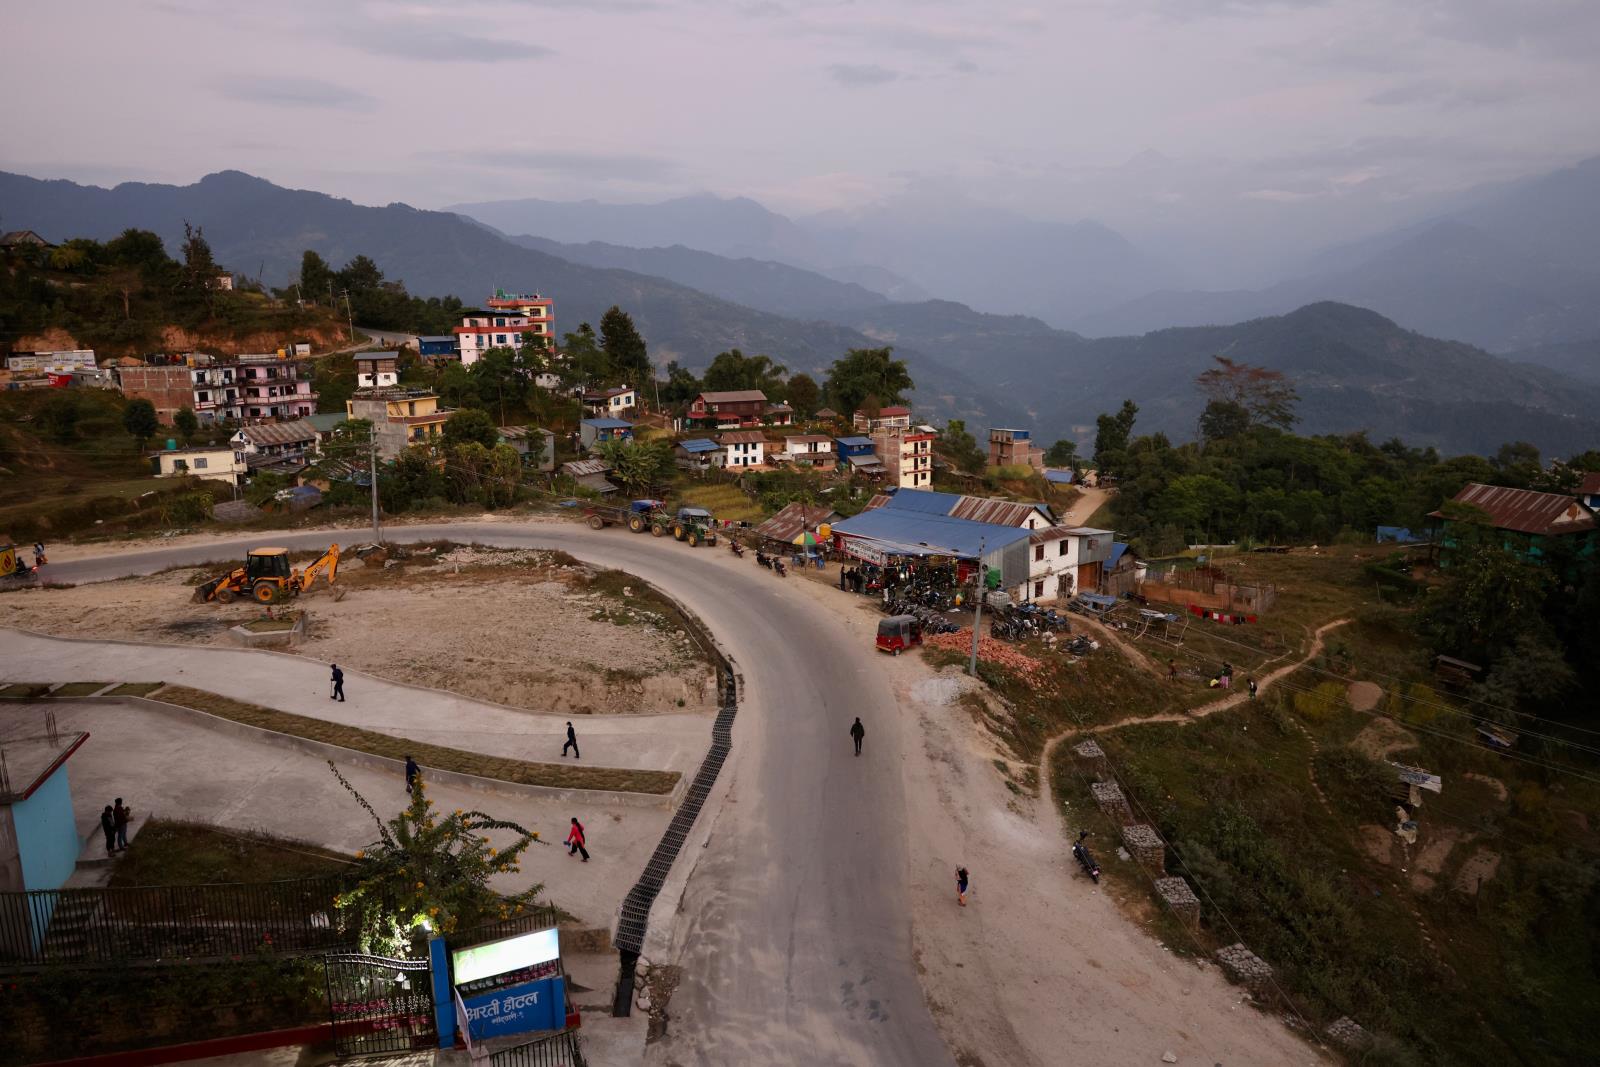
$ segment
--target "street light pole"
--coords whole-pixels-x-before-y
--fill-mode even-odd
[[[983,560],[985,540],[980,538],[980,552],[979,552],[974,611],[973,634],[968,671],[969,676],[977,677],[977,666],[981,626],[982,603],[984,595],[986,570]]]
[[[377,470],[376,429],[375,424],[369,434],[370,477],[371,491],[371,512],[374,544],[382,544],[382,537],[379,518],[378,479]]]

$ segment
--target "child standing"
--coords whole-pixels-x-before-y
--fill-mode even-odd
[[[958,867],[956,870],[956,880],[958,896],[958,904],[961,906],[966,906],[966,902],[965,898],[969,888],[969,875],[966,867]]]

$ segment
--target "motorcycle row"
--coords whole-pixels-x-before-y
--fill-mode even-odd
[[[787,573],[787,567],[781,555],[769,555],[764,553],[758,548],[756,555],[756,560],[759,565],[774,572],[779,577],[785,577]],[[734,549],[734,554],[743,557],[742,549]]]
[[[962,628],[953,623],[937,610],[912,600],[897,598],[886,598],[880,603],[881,611],[890,616],[909,615],[915,617],[921,625],[923,633],[928,634],[956,633]]]

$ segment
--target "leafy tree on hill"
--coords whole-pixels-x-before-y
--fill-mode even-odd
[[[1116,415],[1102,414],[1097,418],[1097,430],[1094,454],[1094,462],[1100,476],[1121,477],[1133,427],[1137,418],[1138,406],[1131,400],[1125,400]]]
[[[608,384],[616,378],[616,372],[592,327],[586,322],[580,324],[577,330],[564,335],[562,350],[563,359],[557,364],[557,372],[564,387],[583,385],[597,387]]]
[[[705,389],[702,381],[691,372],[674,361],[670,361],[666,366],[667,377],[660,387],[660,394],[662,402],[670,407],[686,405]]]
[[[821,389],[812,377],[803,373],[791,375],[786,384],[787,402],[793,407],[797,415],[802,418],[808,418],[820,407]]]
[[[467,408],[456,411],[445,422],[442,432],[443,441],[446,446],[452,446],[475,442],[486,448],[493,448],[499,441],[498,428],[489,414],[481,410]]]
[[[185,406],[177,411],[174,416],[174,427],[179,434],[184,444],[188,445],[199,429],[199,419],[190,407]]]
[[[334,271],[317,251],[307,249],[303,252],[299,278],[299,298],[309,302],[332,304],[335,298],[333,293]]]
[[[653,375],[653,367],[649,359],[646,344],[630,316],[615,304],[603,314],[600,324],[600,347],[605,351],[614,374],[619,375],[635,388],[640,387]]]
[[[598,452],[613,469],[613,474],[629,491],[636,492],[665,482],[673,472],[674,464],[671,446],[664,439],[648,440],[615,440],[604,442],[599,446]]]
[[[140,398],[130,401],[124,409],[123,418],[123,426],[127,433],[135,439],[141,452],[145,447],[147,442],[156,433],[159,423],[153,403],[147,399]]]
[[[982,473],[988,458],[979,448],[974,435],[967,431],[964,420],[952,419],[940,432],[936,443],[937,451],[959,470],[971,474]]]
[[[1201,373],[1196,379],[1196,383],[1210,404],[1227,405],[1244,412],[1251,424],[1288,430],[1297,419],[1293,409],[1300,399],[1287,376],[1282,372],[1240,362],[1219,355],[1213,357],[1216,366]]]
[[[67,443],[76,437],[78,424],[81,413],[78,398],[73,390],[51,390],[49,395],[35,411],[34,418],[46,438],[58,444]]]
[[[712,391],[762,390],[773,401],[783,396],[785,367],[765,355],[746,356],[736,348],[717,354],[704,374],[704,390]]]
[[[886,347],[871,349],[851,349],[844,358],[836,361],[830,367],[825,387],[831,405],[847,417],[860,408],[869,396],[875,397],[880,404],[898,404],[903,402],[905,394],[915,388],[904,361],[892,359],[893,348]]]
[[[1047,466],[1072,469],[1076,469],[1078,458],[1076,452],[1076,442],[1069,439],[1061,439],[1054,442],[1045,452],[1044,461]]]

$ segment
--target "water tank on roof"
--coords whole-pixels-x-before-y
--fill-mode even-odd
[[[177,449],[177,443],[175,439],[167,439],[166,444],[166,450],[173,451]]]

